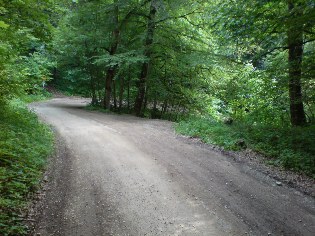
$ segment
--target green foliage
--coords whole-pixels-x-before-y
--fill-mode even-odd
[[[234,130],[229,126],[217,121],[211,117],[203,118],[190,118],[179,122],[176,126],[177,132],[194,137],[199,138],[203,141],[211,144],[221,146],[229,150],[239,150],[242,148],[237,145],[237,141],[244,138],[243,133],[239,133]]]
[[[240,150],[247,147],[266,156],[267,163],[306,173],[315,179],[315,148],[313,144],[315,143],[315,126],[301,127],[280,127],[262,124],[237,123],[229,124],[225,124],[210,117],[192,117],[189,119],[183,120],[176,125],[176,130],[180,133],[194,137],[201,138],[204,142],[216,145],[221,146],[228,150]]]
[[[142,115],[146,117],[179,120],[193,114],[199,117],[215,117],[204,119],[194,119],[179,125],[187,134],[199,136],[205,141],[234,150],[240,149],[239,140],[245,140],[248,146],[272,158],[274,163],[312,174],[312,151],[307,148],[307,136],[311,136],[312,126],[302,128],[303,132],[290,127],[290,103],[289,82],[293,80],[289,72],[290,67],[288,45],[288,31],[303,29],[303,38],[304,52],[301,67],[300,81],[307,120],[310,125],[314,123],[315,106],[314,81],[314,4],[308,0],[295,1],[291,13],[288,9],[288,1],[251,1],[247,0],[233,1],[192,1],[188,0],[172,1],[155,0],[154,28],[150,30],[150,4],[154,1],[101,1],[76,1],[62,20],[54,36],[54,46],[58,63],[58,76],[54,83],[71,94],[77,93],[92,97],[93,105],[103,106],[107,91],[111,93],[111,110],[132,112],[141,87],[144,83],[145,90]],[[216,121],[226,119],[234,120],[232,127]],[[114,75],[110,84],[105,88],[105,79],[112,73]],[[281,137],[277,145],[272,141],[274,136]],[[148,33],[152,33],[153,42],[148,44]],[[147,73],[145,69],[145,62],[149,64]],[[145,83],[141,80],[145,71]],[[302,147],[294,143],[305,143]],[[117,47],[112,51],[115,42]],[[300,140],[294,141],[298,136]]]
[[[200,137],[205,141],[234,150],[244,148],[239,141],[244,139],[247,146],[270,157],[272,162],[287,167],[313,174],[313,150],[309,147],[314,139],[312,131],[315,118],[314,48],[314,4],[309,0],[292,1],[294,6],[289,10],[287,0],[271,1],[248,0],[232,1],[228,0],[216,1],[194,1],[188,0],[168,1],[156,0],[152,1],[140,0],[55,1],[51,0],[39,1],[16,1],[2,0],[0,8],[1,19],[0,24],[0,106],[17,96],[22,96],[26,93],[35,95],[42,93],[42,82],[54,77],[52,84],[69,95],[78,94],[92,98],[92,106],[87,109],[104,106],[108,94],[111,99],[111,110],[132,113],[138,98],[144,99],[140,114],[146,117],[179,120],[190,115],[213,118],[192,119],[187,122],[181,122],[179,126],[182,131],[191,135]],[[294,97],[289,91],[289,85],[292,80],[292,64],[289,60],[289,30],[292,36],[298,32],[302,33],[303,55],[297,82],[301,85],[303,97],[298,102],[303,103],[309,126],[299,129],[290,127],[290,107]],[[217,120],[234,120],[233,125],[224,125]],[[150,16],[150,10],[153,5],[156,11]],[[139,96],[139,90],[144,91],[144,96]]]
[[[32,91],[40,87],[43,80],[48,80],[50,75],[50,69],[53,65],[48,60],[48,55],[45,48],[50,39],[51,35],[52,26],[49,21],[50,16],[48,12],[52,14],[54,11],[54,1],[50,0],[38,1],[33,0],[21,1],[1,0],[0,5],[1,20],[0,29],[0,99],[2,103],[31,90]]]
[[[98,56],[94,58],[94,63],[98,65],[109,67],[119,66],[136,64],[139,63],[143,62],[147,60],[140,52],[136,51],[127,51],[129,52],[112,55],[107,54],[99,56]]]
[[[50,155],[53,149],[53,138],[51,130],[46,126],[39,122],[36,116],[26,108],[24,103],[19,100],[13,100],[10,104],[5,106],[0,114],[0,190],[1,194],[0,201],[0,235],[26,235],[27,229],[22,220],[21,215],[24,210],[31,195],[37,189],[45,162],[45,158]]]
[[[287,123],[290,118],[290,105],[299,103],[303,100],[309,124],[314,120],[314,109],[313,105],[315,102],[313,94],[308,88],[308,84],[312,87],[314,80],[314,29],[315,16],[314,13],[314,4],[308,0],[291,1],[281,0],[277,1],[241,0],[234,4],[228,1],[218,1],[209,6],[209,10],[214,17],[212,22],[217,26],[209,29],[216,34],[222,46],[229,49],[225,53],[240,62],[250,63],[262,75],[258,82],[263,79],[264,83],[263,87],[266,95],[257,99],[258,103],[265,103],[264,108],[259,111],[261,116],[270,116],[271,111],[276,115],[275,122],[269,121],[274,124]],[[304,49],[303,56],[289,57],[289,53],[292,49],[290,42],[298,40],[291,35],[301,35],[301,45]],[[298,86],[302,85],[302,99],[298,98],[301,92],[289,93],[289,85],[295,79]],[[302,59],[302,66],[299,65],[299,60]],[[293,70],[298,72],[295,77]],[[272,109],[267,108],[271,103]]]
[[[42,101],[52,98],[52,94],[47,91],[47,90],[44,89],[34,94],[21,96],[19,99],[22,101],[26,103],[30,103],[40,101]]]
[[[250,142],[253,149],[271,158],[271,162],[277,165],[281,165],[287,168],[299,171],[303,171],[311,176],[315,177],[315,148],[313,144],[315,140],[315,126],[303,127],[283,128],[268,126],[256,126],[255,128],[246,128],[246,139]]]
[[[105,109],[99,106],[95,106],[90,104],[91,105],[86,106],[85,109],[89,111],[98,111],[100,112],[109,114],[113,112],[109,111],[111,110]]]
[[[145,87],[144,114],[151,117],[156,115],[149,113],[159,113],[159,117],[165,117],[165,113],[193,113],[210,114],[217,118],[231,117],[236,120],[254,122],[261,124],[271,124],[281,126],[290,126],[290,102],[288,88],[289,81],[286,42],[287,24],[292,23],[288,14],[285,1],[272,2],[250,1],[244,0],[239,3],[231,5],[229,1],[200,2],[180,1],[175,4],[159,1],[156,19],[156,26],[153,43],[148,49],[145,45],[145,38],[149,1],[130,1],[129,5],[123,1],[79,1],[62,20],[54,36],[54,46],[57,50],[59,77],[54,83],[71,94],[77,93],[92,97],[94,102],[99,104],[105,99],[105,79],[111,67],[116,75],[111,84],[116,90],[111,92],[112,108],[116,109],[118,99],[122,100],[121,104],[128,104],[132,107],[136,98],[143,61],[150,63],[148,76]],[[310,41],[305,44],[305,59],[303,63],[303,94],[309,123],[314,119],[313,68],[314,54],[311,33],[304,34]],[[114,54],[110,51],[113,40],[115,6],[118,6],[119,34],[118,47]],[[303,14],[309,15],[313,6],[308,4]],[[151,58],[144,57],[144,52],[150,48]],[[302,23],[307,23],[307,17],[301,17]],[[307,26],[308,31],[312,32],[312,26]],[[214,16],[209,19],[208,14]],[[216,26],[209,29],[209,25]],[[283,25],[282,18],[286,21]]]

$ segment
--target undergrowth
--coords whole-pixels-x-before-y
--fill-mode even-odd
[[[110,110],[106,109],[102,108],[104,107],[98,106],[97,106],[89,104],[90,105],[88,105],[85,107],[84,108],[85,110],[92,111],[98,111],[104,113],[112,113]]]
[[[0,235],[6,236],[9,235],[25,235],[27,232],[27,228],[23,222],[22,215],[26,208],[32,194],[37,190],[45,163],[46,157],[50,155],[53,149],[53,136],[51,130],[39,121],[35,114],[29,111],[26,107],[25,103],[18,100],[12,100],[9,104],[1,106],[0,119],[0,190],[1,194],[0,199]],[[32,102],[35,98],[29,98]]]
[[[179,122],[176,126],[176,129],[179,133],[199,138],[206,143],[208,143],[224,147],[227,150],[238,150],[246,148],[249,148],[266,156],[267,163],[272,165],[281,166],[285,168],[299,172],[302,172],[315,179],[315,126],[301,127],[295,127],[291,128],[287,127],[276,127],[264,125],[253,125],[242,123],[224,124],[223,122],[219,122],[211,118],[190,118]]]
[[[52,94],[45,90],[40,90],[42,91],[38,91],[36,94],[22,95],[20,96],[20,100],[21,100],[26,103],[30,103],[33,102],[46,100],[52,97]]]

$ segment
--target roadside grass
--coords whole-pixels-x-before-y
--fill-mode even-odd
[[[187,115],[180,114],[173,112],[169,112],[163,113],[158,110],[150,109],[146,109],[144,113],[145,114],[140,115],[140,117],[152,119],[159,119],[172,121],[176,122],[185,118],[187,118]],[[104,113],[121,115],[122,114],[133,114],[134,116],[133,109],[126,107],[117,108],[113,107],[109,110],[108,109],[104,109],[101,105],[95,105],[89,104],[83,109],[91,111],[98,111]]]
[[[91,111],[98,111],[104,113],[109,113],[107,114],[113,113],[113,112],[107,109],[105,109],[100,106],[97,106],[89,104],[83,108],[86,110]]]
[[[170,120],[178,122],[175,127],[177,132],[188,136],[200,138],[203,142],[223,147],[223,149],[237,151],[248,148],[258,153],[263,154],[266,158],[266,163],[306,174],[315,179],[315,125],[304,127],[280,127],[268,125],[232,122],[234,124],[227,124],[216,120],[211,117],[191,117],[171,113],[161,114],[148,109],[143,116],[149,118]],[[104,109],[99,106],[88,105],[84,109],[106,113],[125,114],[131,112],[126,108],[121,110],[115,109],[111,111]]]
[[[16,99],[1,107],[0,120],[0,190],[1,194],[0,199],[0,235],[6,236],[13,235],[27,235],[27,228],[23,221],[23,215],[31,198],[33,193],[38,189],[46,159],[53,151],[53,135],[50,128],[40,122],[34,113],[30,112],[27,108],[25,102]],[[35,96],[25,99],[28,101],[41,100],[45,97],[41,96]]]
[[[203,142],[220,146],[227,150],[240,150],[245,148],[249,148],[265,156],[268,164],[279,166],[298,172],[304,173],[313,178],[315,178],[315,125],[300,128],[296,127],[291,128],[275,127],[264,125],[252,125],[244,123],[235,123],[228,125],[210,118],[201,117],[199,118],[191,118],[180,121],[176,126],[176,131],[179,133],[190,136],[200,138]]]
[[[38,92],[35,94],[25,95],[20,97],[20,100],[26,103],[30,103],[33,102],[46,100],[52,97],[52,94],[46,91],[47,90],[43,90],[39,92]]]

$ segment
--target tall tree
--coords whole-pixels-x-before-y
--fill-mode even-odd
[[[303,73],[302,69],[303,47],[304,46],[314,40],[314,14],[310,13],[314,11],[314,4],[307,0],[256,1],[243,0],[234,4],[230,4],[230,1],[224,1],[217,4],[215,10],[212,11],[217,20],[214,21],[214,25],[221,23],[222,36],[230,40],[234,40],[235,43],[242,52],[240,59],[245,61],[251,59],[254,66],[260,69],[264,68],[258,66],[257,62],[263,62],[268,58],[270,64],[277,61],[271,58],[276,57],[284,53],[288,53],[287,60],[287,68],[276,68],[282,70],[282,74],[287,73],[287,89],[289,96],[289,102],[291,122],[292,126],[300,126],[305,125],[306,121],[305,110],[304,112],[301,81]],[[312,39],[306,40],[307,37]]]
[[[291,121],[292,125],[297,126],[301,126],[306,124],[306,119],[303,102],[302,94],[301,81],[302,69],[303,47],[303,33],[304,23],[299,21],[300,17],[303,16],[304,12],[305,3],[303,4],[293,0],[288,0],[288,9],[289,13],[288,28],[287,38],[288,44],[288,48],[289,84],[290,108],[290,113]]]
[[[157,10],[157,1],[159,0],[151,0],[151,3],[148,17],[147,28],[145,43],[144,56],[149,59],[143,63],[140,75],[138,87],[138,93],[136,98],[135,105],[134,109],[137,116],[141,115],[145,95],[146,87],[146,82],[148,77],[152,50],[152,46],[154,38],[155,26],[155,21]]]
[[[112,36],[112,40],[109,51],[109,55],[111,56],[115,55],[118,47],[120,31],[119,26],[119,10],[118,1],[116,0],[114,2],[113,8],[114,8],[113,12],[112,23],[113,27]],[[110,109],[110,105],[112,89],[112,83],[116,73],[117,67],[117,65],[112,65],[114,66],[110,66],[107,70],[105,81],[105,91],[104,104],[104,108],[109,109]]]

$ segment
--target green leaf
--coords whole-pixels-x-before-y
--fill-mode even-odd
[[[5,29],[9,27],[10,26],[3,21],[0,21],[0,28],[4,28]]]

